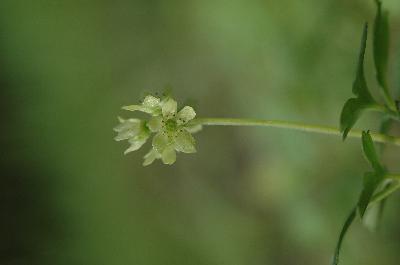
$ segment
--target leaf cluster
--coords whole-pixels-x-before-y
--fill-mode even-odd
[[[353,83],[352,91],[355,96],[346,101],[341,113],[340,124],[343,140],[345,140],[352,128],[363,113],[367,110],[375,110],[382,111],[384,114],[381,124],[380,133],[387,134],[394,121],[399,119],[400,115],[398,106],[390,93],[387,80],[387,73],[389,53],[389,36],[388,15],[388,11],[382,11],[382,5],[379,0],[375,0],[377,9],[374,25],[373,40],[373,54],[376,72],[376,78],[381,92],[386,103],[381,104],[372,96],[369,89],[365,78],[364,67],[364,60],[367,43],[368,27],[367,23],[365,23],[361,40],[361,46],[359,54],[355,79]],[[348,216],[341,230],[335,251],[334,258],[332,264],[335,265],[339,263],[339,255],[343,240],[349,228],[358,215],[363,220],[367,211],[372,206],[378,206],[378,214],[374,216],[377,220],[376,223],[382,215],[385,201],[390,195],[400,187],[400,183],[398,179],[394,179],[395,175],[391,175],[381,163],[372,138],[369,131],[362,131],[362,149],[365,157],[371,166],[371,170],[364,173],[362,190],[357,203]]]
[[[340,120],[340,126],[343,138],[344,141],[357,121],[366,110],[374,110],[381,111],[390,117],[398,119],[400,115],[399,111],[393,98],[390,93],[387,80],[387,74],[389,50],[389,37],[388,12],[383,12],[380,1],[376,0],[377,10],[374,26],[373,43],[373,54],[375,65],[377,81],[379,85],[379,88],[384,98],[385,103],[381,104],[371,95],[365,76],[364,69],[365,53],[367,45],[368,33],[368,24],[365,22],[361,40],[361,45],[359,53],[355,79],[352,88],[352,92],[356,96],[347,100],[342,109]]]

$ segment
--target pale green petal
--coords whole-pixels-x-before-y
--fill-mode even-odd
[[[143,101],[143,106],[146,107],[150,108],[154,108],[160,105],[160,99],[151,95],[149,95],[145,97]]]
[[[175,114],[176,114],[177,108],[177,102],[171,98],[168,98],[162,106],[162,112],[163,116],[171,116]]]
[[[153,148],[160,153],[162,153],[166,147],[167,147],[170,142],[167,136],[162,134],[163,133],[159,133],[153,137],[152,144]]]
[[[196,113],[193,108],[189,106],[186,106],[180,110],[177,115],[177,120],[178,124],[181,124],[186,123],[191,120],[195,118],[196,114]]]
[[[124,120],[120,118],[119,118],[121,123],[112,129],[114,129],[114,131],[119,132],[129,129],[136,126],[140,126],[141,120],[137,119],[132,119]]]
[[[136,136],[138,132],[135,130],[124,130],[126,131],[119,132],[117,136],[113,139],[116,141],[120,141],[128,139]]]
[[[160,131],[160,130],[162,126],[162,117],[158,116],[154,117],[152,117],[147,124],[148,128],[153,132],[157,132]]]
[[[140,111],[145,113],[152,114],[154,112],[154,108],[141,105],[131,105],[127,106],[123,106],[122,109],[130,111]]]
[[[147,133],[142,133],[142,135],[134,137],[129,139],[129,143],[132,145],[126,150],[125,150],[124,154],[126,154],[130,152],[135,151],[141,148],[146,142],[149,137],[149,134]]]
[[[175,149],[180,152],[189,153],[195,153],[196,151],[195,144],[195,140],[191,134],[187,131],[185,130],[179,131],[175,139]]]
[[[155,159],[157,159],[161,157],[161,156],[156,150],[152,149],[144,156],[144,159],[143,166],[147,166],[153,163]]]
[[[161,158],[164,164],[168,164],[169,165],[173,164],[176,160],[176,153],[173,147],[172,146],[168,146],[162,153],[162,154]]]
[[[161,110],[160,106],[141,105],[130,105],[128,106],[123,106],[122,109],[124,110],[135,111],[139,111],[156,116],[161,114]]]
[[[197,124],[193,125],[185,125],[185,128],[188,132],[194,134],[192,133],[196,133],[202,130],[202,125],[200,124]]]
[[[125,155],[131,152],[135,151],[139,149],[143,146],[146,141],[146,139],[142,139],[132,142],[130,147],[124,151],[124,153]]]

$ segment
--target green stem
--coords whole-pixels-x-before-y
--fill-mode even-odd
[[[396,180],[400,181],[400,174],[387,174],[385,177],[385,178],[390,179]]]
[[[397,110],[396,104],[394,100],[392,98],[387,89],[388,88],[382,90],[384,90],[384,93],[383,93],[385,101],[387,105],[390,110],[396,112]]]
[[[249,126],[270,127],[287,129],[307,132],[323,134],[338,136],[342,136],[342,132],[337,128],[329,126],[316,125],[285,121],[277,120],[265,120],[251,119],[229,118],[197,118],[190,123],[194,124],[210,126]],[[377,133],[371,133],[371,136],[374,141],[380,143],[386,143],[395,145],[400,147],[400,138]],[[349,132],[348,137],[355,138],[361,138],[362,134],[362,130],[353,130]]]
[[[371,110],[383,113],[389,115],[389,117],[397,121],[400,121],[400,114],[396,109],[394,110],[391,108],[387,106],[381,105],[375,105],[370,108],[370,110]]]
[[[389,185],[389,187],[377,193],[372,197],[369,205],[373,204],[371,203],[376,203],[381,201],[385,199],[394,192],[398,189],[400,188],[400,183],[399,181],[395,181],[392,185]]]

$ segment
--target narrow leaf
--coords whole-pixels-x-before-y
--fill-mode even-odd
[[[340,124],[341,130],[343,134],[343,140],[345,140],[349,132],[357,121],[361,115],[364,110],[377,104],[376,103],[370,93],[368,89],[364,73],[364,59],[366,47],[368,26],[367,23],[364,26],[359,55],[355,80],[354,79],[352,90],[357,97],[349,99],[345,104],[342,110],[340,120]]]
[[[339,262],[339,257],[342,243],[345,236],[350,226],[354,220],[356,216],[357,209],[355,208],[354,208],[349,215],[346,220],[342,228],[338,241],[336,246],[334,255],[332,263],[332,265],[337,265]]]
[[[360,196],[358,203],[358,207],[360,214],[361,218],[363,217],[372,197],[377,187],[380,183],[383,178],[382,177],[379,173],[373,172],[366,172],[364,176],[363,185],[363,189]]]
[[[370,163],[377,173],[382,173],[383,169],[379,161],[377,153],[375,149],[373,141],[371,136],[370,135],[369,131],[363,131],[362,134],[362,142],[363,150],[364,154]]]
[[[370,95],[365,78],[364,71],[364,61],[367,39],[368,25],[369,24],[365,23],[362,37],[361,41],[361,45],[359,53],[358,63],[357,66],[356,77],[353,83],[353,90],[352,88],[353,93],[361,99],[364,99],[361,101],[369,102],[373,102],[372,96]]]
[[[344,106],[343,107],[340,118],[340,128],[343,134],[342,138],[343,138],[344,141],[346,139],[348,134],[353,127],[364,111],[374,108],[374,104],[367,102],[363,102],[362,99],[358,98],[352,98],[348,100],[347,100]]]
[[[375,0],[377,7],[377,11],[375,19],[374,28],[373,52],[378,82],[388,95],[387,79],[386,74],[387,76],[388,55],[389,51],[389,36],[388,15],[387,11],[382,12],[382,4],[380,0]]]
[[[343,140],[345,140],[349,132],[357,121],[361,114],[364,107],[362,103],[357,99],[356,98],[352,98],[348,100],[347,100],[342,110],[340,118],[340,126],[341,130],[343,133]]]

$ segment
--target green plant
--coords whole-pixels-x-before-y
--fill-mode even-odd
[[[350,226],[358,215],[362,220],[367,210],[375,205],[381,206],[388,197],[400,187],[400,174],[392,173],[382,164],[376,151],[374,143],[392,144],[400,147],[400,137],[388,136],[388,129],[394,121],[400,121],[399,102],[394,99],[390,92],[387,76],[389,53],[389,40],[388,13],[382,10],[381,2],[376,0],[377,10],[374,26],[373,43],[373,54],[375,65],[377,82],[385,103],[382,103],[371,95],[364,73],[364,58],[367,46],[368,26],[366,22],[363,29],[355,79],[353,83],[352,91],[355,97],[351,98],[345,102],[340,118],[340,129],[334,127],[276,120],[241,119],[225,118],[196,118],[196,112],[191,106],[185,106],[178,109],[178,104],[169,93],[160,97],[153,95],[147,95],[141,104],[121,107],[128,111],[141,111],[151,116],[148,120],[119,118],[120,124],[113,129],[119,134],[114,139],[118,141],[127,140],[131,144],[124,154],[140,149],[153,134],[151,150],[145,155],[143,165],[148,166],[158,158],[165,164],[175,164],[177,152],[196,153],[195,140],[192,135],[201,130],[203,126],[250,126],[273,127],[316,133],[341,136],[345,141],[347,137],[361,138],[363,153],[373,169],[364,174],[362,190],[358,201],[343,225],[336,248],[332,264],[338,264],[340,250],[344,237]],[[354,130],[353,127],[357,121],[366,111],[377,111],[383,113],[380,133],[373,133],[366,131]]]

